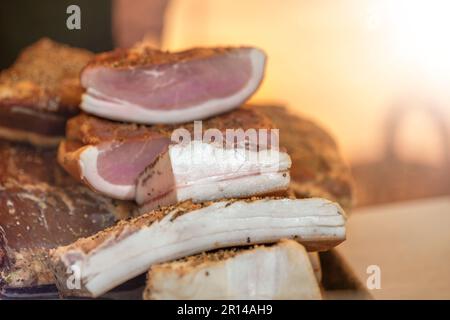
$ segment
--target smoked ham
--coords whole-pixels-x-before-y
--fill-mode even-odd
[[[214,194],[201,192],[196,199],[200,201],[225,197],[237,197],[271,192],[287,188],[289,181],[290,158],[287,154],[272,146],[271,139],[272,135],[267,135],[267,141],[258,141],[254,153],[264,156],[264,150],[270,150],[272,157],[264,157],[265,161],[254,160],[240,157],[239,150],[251,150],[234,144],[228,152],[226,146],[219,147],[215,144],[200,137],[201,142],[195,143],[195,124],[191,123],[177,126],[163,125],[146,126],[142,125],[120,123],[102,119],[82,113],[69,121],[67,128],[67,140],[61,143],[59,150],[59,163],[76,178],[84,182],[93,189],[112,198],[130,200],[136,199],[136,182],[140,181],[140,192],[137,199],[139,203],[149,205],[148,209],[158,204],[171,204],[185,200],[189,195],[184,193],[193,182],[200,184],[206,181]],[[202,133],[206,133],[209,129],[215,129],[217,133],[226,135],[227,129],[239,129],[244,133],[249,129],[257,130],[262,129],[270,131],[273,127],[269,119],[250,107],[243,107],[221,116],[211,118],[202,122]],[[172,134],[181,131],[190,135],[192,143],[180,143],[178,148],[174,145]],[[225,191],[219,184],[226,181],[237,182]],[[222,151],[223,157],[214,157],[211,153],[213,149]],[[242,143],[248,136],[244,135],[233,140]],[[204,180],[214,172],[215,178]],[[210,150],[210,154],[203,154],[204,149]],[[200,148],[189,148],[198,143]],[[157,184],[157,190],[150,190]],[[190,193],[195,200],[196,193]]]
[[[108,119],[145,124],[161,123],[166,124],[181,123],[205,118],[229,111],[241,105],[257,90],[264,76],[266,55],[261,50],[249,47],[221,48],[197,48],[173,53],[156,50],[145,43],[141,43],[128,50],[120,49],[111,52],[99,54],[81,73],[81,84],[87,90],[82,99],[81,108],[87,112]]]

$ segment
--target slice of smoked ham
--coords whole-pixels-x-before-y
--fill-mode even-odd
[[[164,124],[179,123],[202,119],[232,110],[247,100],[258,88],[263,78],[264,74],[266,56],[261,50],[249,47],[225,48],[198,48],[172,53],[156,50],[142,43],[129,50],[117,50],[99,55],[82,71],[81,82],[86,91],[83,97],[81,107],[84,111],[108,119],[147,124],[163,123]]]
[[[85,114],[81,114],[69,121],[67,128],[67,140],[61,143],[58,155],[59,163],[76,178],[82,181],[97,191],[113,198],[130,200],[135,199],[137,178],[148,166],[152,165],[159,156],[164,154],[168,150],[173,130],[182,128],[192,134],[194,130],[194,124],[190,123],[178,126],[162,125],[147,126],[134,124],[125,124],[102,119]],[[268,118],[250,107],[243,107],[229,113],[203,121],[202,126],[203,133],[210,129],[216,129],[220,132],[224,132],[228,129],[272,129],[272,124]],[[290,177],[286,175],[275,188],[273,183],[260,186],[267,191],[278,190],[287,186]],[[167,166],[168,171],[160,171],[161,177],[160,181],[170,181],[172,174]],[[195,175],[199,166],[190,171],[190,179],[195,182],[197,177]],[[287,154],[279,158],[284,160],[283,167],[290,166],[290,160],[286,162]],[[258,173],[253,166],[252,172],[241,172],[236,176]],[[221,172],[220,174],[224,180],[230,172]],[[236,198],[241,195],[235,193]]]
[[[95,144],[81,145],[79,141],[68,140],[61,142],[58,152],[58,161],[72,176],[88,185],[92,189],[100,193],[116,199],[130,200],[134,200],[135,194],[135,181],[139,174],[162,152],[167,148],[170,142],[169,138],[155,133],[149,136],[145,135],[138,138],[127,140],[114,140],[105,141]],[[81,119],[74,119],[75,122]]]

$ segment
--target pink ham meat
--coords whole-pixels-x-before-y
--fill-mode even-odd
[[[169,135],[150,128],[140,127],[136,125],[125,125],[82,114],[68,121],[66,134],[68,138],[60,144],[58,152],[58,161],[72,176],[86,184],[94,190],[113,198],[130,200],[134,199],[135,180],[142,170],[167,148],[170,142]]]
[[[237,107],[247,100],[257,89],[263,79],[266,56],[260,49],[247,47],[229,48],[197,48],[185,51],[172,53],[152,49],[144,43],[128,50],[118,50],[98,55],[83,71],[81,77],[82,86],[86,88],[86,92],[83,96],[81,107],[84,111],[108,119],[147,124],[164,123],[162,124],[179,123],[201,119],[223,113]]]
[[[66,140],[60,144],[58,156],[59,163],[74,177],[82,181],[95,190],[113,198],[131,200],[135,199],[137,179],[145,169],[163,165],[161,161],[168,152],[170,146],[172,131],[178,128],[184,128],[192,135],[194,124],[190,123],[182,125],[160,125],[148,126],[133,124],[125,124],[102,119],[85,114],[81,114],[68,122]],[[203,132],[213,128],[223,132],[227,129],[271,129],[272,125],[269,119],[253,108],[243,107],[229,113],[203,121]],[[184,174],[177,174],[177,178],[186,183],[196,183],[212,172],[216,172],[217,176],[211,183],[228,179],[231,175],[235,179],[247,175],[257,175],[261,169],[258,163],[238,172],[232,167],[228,170],[217,171],[218,163],[205,163],[195,167],[189,167],[189,171]],[[289,181],[288,169],[290,165],[290,158],[284,153],[281,159],[284,172],[277,173],[280,177],[270,183],[260,185],[258,194],[286,188]],[[173,180],[172,165],[178,173],[182,167],[183,160],[172,151],[172,162],[162,169],[157,171],[152,183],[143,185],[143,190],[162,180],[168,183]],[[170,188],[175,186],[161,186],[158,192],[168,192]],[[139,198],[139,202],[149,202],[146,195]],[[236,197],[241,194],[235,189],[230,195]],[[219,188],[216,195],[221,195]],[[148,176],[145,181],[150,182]]]

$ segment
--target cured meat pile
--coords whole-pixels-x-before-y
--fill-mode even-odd
[[[27,48],[20,54],[13,66],[6,70],[0,72],[0,137],[16,141],[27,141],[34,144],[44,146],[56,146],[64,135],[65,125],[67,118],[78,113],[78,107],[82,90],[79,79],[79,72],[93,56],[90,52],[60,44],[46,38],[40,40]]]
[[[46,119],[66,109],[62,123],[71,115],[58,150],[44,150],[9,142],[1,142],[0,229],[0,286],[4,293],[19,288],[30,290],[56,284],[61,296],[99,297],[147,272],[147,285],[141,291],[144,299],[321,299],[320,266],[316,252],[329,250],[346,239],[346,216],[338,201],[345,209],[351,206],[351,191],[348,170],[342,162],[332,139],[319,128],[302,119],[293,117],[282,109],[244,105],[263,80],[266,58],[262,50],[249,47],[197,48],[181,52],[165,52],[153,49],[144,42],[132,47],[92,56],[86,52],[86,61],[75,70],[63,65],[48,70],[47,81],[37,79],[33,85],[46,94],[46,108],[30,104],[34,114]],[[62,48],[60,52],[80,57],[82,52],[45,40],[30,47]],[[3,137],[43,145],[31,128],[21,128],[25,140],[9,135]],[[26,49],[12,68],[2,73],[5,79],[27,57],[39,56],[40,51]],[[66,104],[63,92],[72,95],[74,104]],[[50,101],[57,101],[56,109],[49,109]],[[56,79],[65,84],[55,88]],[[6,120],[5,127],[14,125]],[[0,113],[4,104],[0,99]],[[78,103],[83,112],[78,113]]]

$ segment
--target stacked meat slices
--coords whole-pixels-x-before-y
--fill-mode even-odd
[[[234,145],[228,147],[224,144],[214,143],[210,141],[193,139],[185,143],[175,143],[171,137],[174,132],[185,132],[189,138],[194,134],[194,125],[190,123],[176,126],[162,125],[147,126],[114,122],[83,114],[70,120],[67,127],[67,139],[61,143],[59,150],[59,160],[62,166],[76,178],[84,182],[94,190],[117,199],[135,200],[140,204],[145,205],[147,210],[192,198],[197,201],[254,195],[286,189],[289,183],[290,156],[279,150],[269,150],[259,143],[255,147]],[[272,129],[272,125],[269,119],[252,108],[240,108],[226,114],[207,119],[202,122],[203,132],[214,130],[225,136],[227,129],[238,129],[243,131],[254,128]]]
[[[60,144],[58,159],[61,165],[76,178],[95,191],[116,199],[135,200],[140,206],[140,216],[120,223],[93,236],[79,239],[72,244],[52,250],[51,262],[60,290],[64,295],[99,296],[130,279],[149,270],[145,298],[320,298],[320,291],[310,256],[306,253],[331,249],[345,239],[345,215],[340,205],[321,198],[298,199],[281,196],[289,186],[291,161],[289,155],[278,147],[278,136],[270,119],[253,108],[240,106],[255,92],[264,77],[265,55],[261,50],[247,47],[234,48],[196,49],[175,53],[161,52],[141,43],[133,48],[101,54],[85,67],[81,75],[81,83],[86,88],[81,107],[86,113],[70,120],[65,141]],[[79,280],[78,284],[70,282],[74,275],[67,270],[72,270]],[[202,124],[186,122],[203,119]],[[297,242],[279,241],[288,238]],[[259,132],[270,132],[265,137]],[[253,131],[257,139],[251,139]],[[198,134],[198,124],[202,131]]]
[[[238,48],[200,48],[174,53],[161,52],[144,43],[140,43],[130,50],[118,50],[100,55],[86,67],[81,76],[81,83],[87,90],[83,97],[82,107],[85,111],[108,119],[147,124],[155,124],[159,123],[170,124],[202,119],[234,109],[248,99],[258,87],[263,79],[265,64],[265,55],[261,50],[246,47]]]
[[[295,239],[310,251],[328,250],[341,242],[345,239],[345,216],[341,208],[336,204],[323,199],[294,199],[269,197],[240,200],[226,200],[196,204],[189,201],[145,214],[132,220],[122,222],[115,226],[88,238],[81,239],[69,246],[61,247],[53,251],[52,260],[61,290],[65,295],[99,296],[118,285],[144,272],[154,264],[164,262],[215,249],[256,244],[272,243],[284,238]],[[79,290],[75,290],[67,285],[67,272],[68,268],[80,273],[81,279]],[[266,279],[248,274],[243,276],[242,285],[247,285],[249,289],[264,281],[276,281],[276,278]],[[272,266],[274,271],[280,266],[280,272],[290,272],[290,266],[272,259]],[[267,298],[275,297],[279,290],[284,288],[273,287],[273,292],[266,292]],[[247,298],[258,298],[260,293],[255,291]],[[301,249],[298,253],[300,260],[306,253]],[[292,283],[293,286],[304,286],[304,283]],[[231,281],[227,277],[220,281]],[[275,272],[272,277],[279,277]]]

